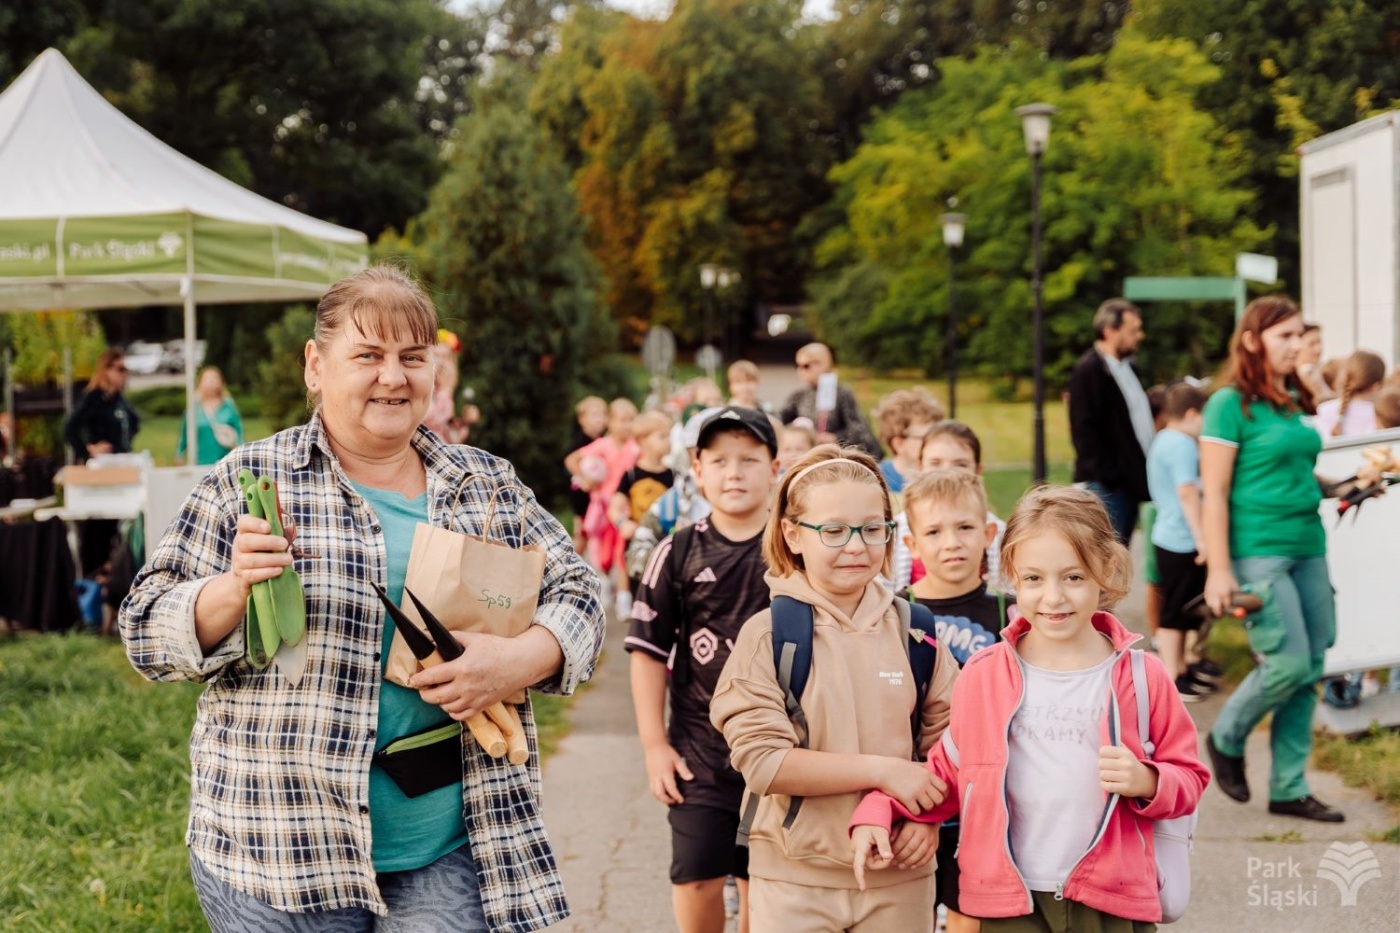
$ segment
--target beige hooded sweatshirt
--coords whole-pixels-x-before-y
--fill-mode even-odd
[[[817,887],[856,888],[847,823],[864,792],[805,798],[791,829],[782,828],[791,798],[766,794],[788,751],[798,746],[798,735],[787,713],[775,672],[770,611],[764,610],[745,623],[722,673],[711,703],[711,720],[730,744],[732,765],[742,773],[750,793],[763,794],[750,838],[750,873],[756,877]],[[809,585],[804,574],[798,573],[785,578],[766,576],[773,597],[785,595],[814,606],[812,669],[801,702],[809,727],[809,748],[816,751],[887,756],[907,760],[913,755],[910,721],[916,696],[893,594],[878,582],[869,583],[853,618],[849,618]],[[959,667],[940,642],[933,678],[923,708],[919,751],[922,759],[939,739],[949,722],[949,703]],[[867,874],[867,885],[882,887],[929,876],[933,864],[914,870],[889,869]]]

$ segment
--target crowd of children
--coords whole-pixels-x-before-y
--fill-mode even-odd
[[[742,361],[729,367],[727,406],[715,383],[697,379],[665,414],[589,397],[578,404],[579,434],[566,463],[574,481],[579,546],[615,581],[619,614],[628,619],[633,699],[651,793],[669,808],[674,912],[682,933],[724,930],[727,890],[741,931],[878,930],[975,930],[1146,930],[1164,917],[1154,852],[1154,823],[1192,814],[1209,779],[1185,705],[1214,691],[1222,670],[1201,653],[1212,613],[1206,606],[1208,541],[1199,439],[1212,425],[1205,386],[1188,378],[1147,392],[1156,426],[1146,457],[1150,498],[1143,523],[1150,655],[1109,610],[1127,591],[1133,567],[1100,499],[1088,490],[1047,486],[1027,492],[1005,523],[992,512],[982,480],[982,440],[922,388],[891,392],[872,412],[886,460],[833,442],[797,409],[783,425],[759,396],[759,368]],[[1313,425],[1325,440],[1400,426],[1400,378],[1365,350],[1327,364],[1303,351],[1297,377],[1321,398]],[[1379,687],[1370,676],[1340,680],[1328,688],[1340,704]],[[1319,350],[1314,327],[1301,340]]]
[[[1167,392],[1159,484],[1180,506],[1162,510],[1153,539],[1162,573],[1160,659],[1148,658],[1152,758],[1125,714],[1108,735],[1109,705],[1136,709],[1128,658],[1134,637],[1106,611],[1125,593],[1130,566],[1096,497],[1076,490],[1046,487],[1026,497],[1008,523],[992,514],[982,482],[982,442],[967,424],[946,420],[936,399],[923,389],[895,392],[877,407],[874,422],[891,455],[882,463],[855,448],[821,443],[811,423],[778,424],[758,397],[758,368],[742,362],[730,368],[728,405],[713,384],[691,386],[670,414],[589,398],[579,404],[579,436],[566,464],[573,478],[580,547],[613,582],[628,631],[633,697],[650,792],[667,807],[672,839],[671,879],[676,926],[684,933],[725,930],[727,890],[741,930],[933,929],[935,915],[953,933],[990,929],[1086,929],[1087,916],[1106,929],[1143,929],[1160,919],[1148,846],[1126,840],[1150,838],[1152,821],[1192,812],[1209,775],[1196,756],[1196,733],[1178,691],[1198,647],[1186,634],[1200,548],[1192,453],[1200,421],[1201,391],[1185,384]],[[1009,747],[979,750],[977,736],[1011,736]],[[1049,769],[1065,777],[1050,787],[1035,778]],[[1104,816],[1105,794],[1125,799]],[[990,793],[972,802],[979,779]],[[1072,723],[1050,710],[1073,710]]]

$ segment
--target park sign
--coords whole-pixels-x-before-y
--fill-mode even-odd
[[[45,280],[50,284],[77,277],[130,277],[167,276],[173,281],[185,275],[291,281],[324,286],[364,266],[364,249],[351,244],[320,241],[293,230],[178,214],[159,214],[142,216],[85,217],[6,221],[0,224],[0,279]]]

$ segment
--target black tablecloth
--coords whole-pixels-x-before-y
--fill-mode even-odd
[[[53,458],[29,458],[9,469],[0,469],[0,505],[6,505],[16,498],[42,499],[54,494],[53,478],[62,463]]]
[[[16,627],[44,631],[63,631],[78,626],[80,619],[74,586],[75,574],[64,523],[56,518],[41,522],[0,523],[0,615]]]

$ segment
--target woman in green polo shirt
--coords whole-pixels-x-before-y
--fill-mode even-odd
[[[1284,296],[1268,296],[1250,302],[1235,332],[1223,387],[1212,395],[1205,408],[1200,451],[1207,568],[1206,602],[1222,614],[1240,584],[1267,589],[1272,598],[1250,627],[1250,644],[1260,661],[1226,702],[1206,742],[1218,785],[1232,798],[1243,803],[1251,795],[1245,778],[1244,751],[1249,732],[1268,714],[1272,714],[1270,812],[1329,822],[1343,822],[1343,814],[1312,797],[1304,773],[1312,745],[1312,720],[1325,652],[1335,640],[1335,605],[1326,560],[1326,540],[1318,509],[1323,494],[1313,473],[1322,442],[1310,420],[1315,409],[1311,393],[1298,376],[1296,362],[1304,327],[1299,308]]]

